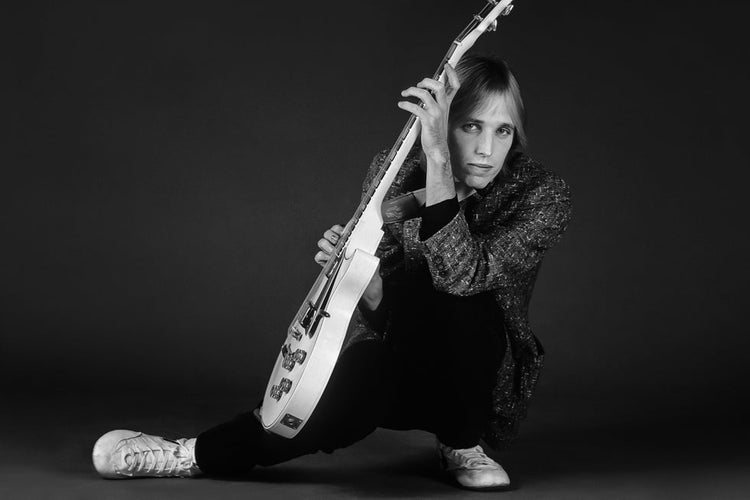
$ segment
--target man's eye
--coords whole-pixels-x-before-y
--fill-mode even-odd
[[[508,127],[502,127],[498,130],[498,134],[502,136],[508,136],[512,134],[512,129]]]
[[[474,131],[478,130],[479,128],[477,124],[475,123],[467,123],[462,126],[463,130],[467,132]]]

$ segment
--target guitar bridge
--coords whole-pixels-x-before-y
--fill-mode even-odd
[[[315,315],[316,308],[312,301],[308,301],[308,308],[300,322],[301,327],[306,330],[308,329]]]

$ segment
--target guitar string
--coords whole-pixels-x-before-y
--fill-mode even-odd
[[[327,281],[332,281],[336,271],[340,268],[339,262],[343,255],[351,235],[365,210],[380,186],[383,179],[390,168],[394,159],[400,153],[404,143],[414,127],[417,126],[418,119],[415,115],[411,115],[393,146],[390,150],[383,163],[379,168],[370,185],[361,200],[354,214],[334,248],[333,256],[328,261],[323,269]],[[444,75],[444,67],[467,36],[476,29],[497,4],[498,0],[487,0],[487,3],[451,44],[449,49],[443,57],[439,66],[433,75],[433,79],[440,80]],[[321,293],[328,287],[324,286],[318,295],[315,305],[311,300],[306,301],[316,312],[316,317],[322,313],[324,304],[320,300],[327,294]],[[308,312],[297,315],[304,317]]]

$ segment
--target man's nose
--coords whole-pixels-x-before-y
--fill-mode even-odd
[[[492,145],[493,139],[491,134],[483,133],[477,138],[476,149],[477,154],[484,157],[488,157],[492,155]]]

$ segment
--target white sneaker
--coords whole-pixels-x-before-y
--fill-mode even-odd
[[[188,439],[168,440],[158,436],[153,436],[129,430],[113,430],[100,437],[94,445],[92,456],[94,466],[98,473],[105,478],[116,479],[135,477],[190,477],[200,474],[200,470],[197,465],[194,458],[195,438]]]
[[[452,473],[457,482],[463,487],[476,490],[499,489],[507,489],[510,485],[510,480],[508,475],[500,465],[485,454],[481,446],[464,449],[453,449],[437,442],[442,469]]]

